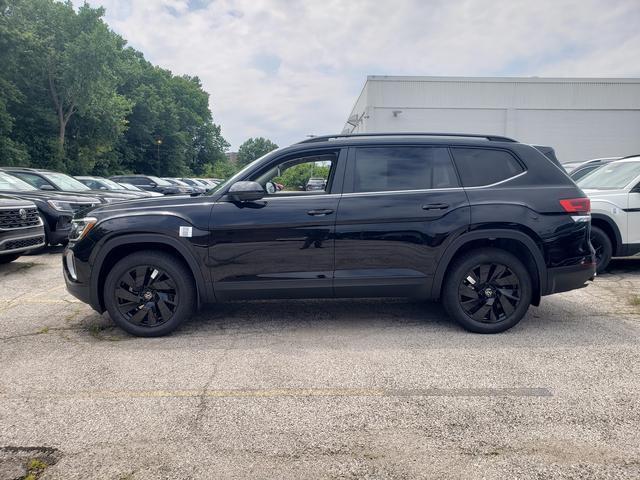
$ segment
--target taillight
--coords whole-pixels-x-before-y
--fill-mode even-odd
[[[589,198],[583,197],[584,198],[564,199],[560,200],[560,204],[567,213],[576,214],[589,214],[591,210]]]

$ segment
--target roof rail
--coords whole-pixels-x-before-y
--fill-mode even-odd
[[[324,135],[312,137],[298,142],[298,144],[319,142],[333,139],[363,137],[383,137],[394,136],[399,137],[410,136],[439,137],[452,137],[475,138],[483,138],[490,141],[508,142],[513,143],[518,143],[517,140],[508,137],[493,135],[472,134],[458,133],[445,133],[423,132],[386,132],[384,133],[367,133],[345,134]]]
[[[623,159],[632,158],[640,156],[640,154],[633,154],[635,155],[630,155],[622,157],[619,158],[619,160]]]

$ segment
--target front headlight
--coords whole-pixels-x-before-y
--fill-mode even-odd
[[[86,218],[74,219],[71,224],[71,229],[69,235],[69,241],[78,241],[85,237],[88,233],[94,226],[97,222],[97,219],[93,217],[84,217]]]
[[[65,201],[53,200],[48,200],[47,203],[53,208],[58,211],[73,212],[73,209],[70,203]]]

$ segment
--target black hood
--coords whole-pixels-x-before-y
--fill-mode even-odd
[[[14,208],[27,207],[34,207],[33,203],[20,198],[10,197],[11,196],[0,195],[0,207],[5,208],[9,208],[16,207]]]
[[[67,193],[55,191],[32,190],[22,191],[14,191],[0,190],[0,195],[8,195],[12,197],[21,199],[46,201],[47,200],[55,200],[76,203],[83,203],[87,202],[94,203],[100,203],[100,199],[94,196],[79,194]]]

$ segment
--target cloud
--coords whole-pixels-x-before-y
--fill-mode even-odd
[[[215,121],[222,125],[223,133],[235,148],[250,136],[267,136],[283,146],[309,135],[339,132],[368,74],[408,75],[529,76],[640,76],[640,31],[640,3],[636,0],[493,0],[430,1],[422,0],[369,1],[359,0],[271,0],[89,0],[93,6],[104,5],[108,24],[153,62],[180,74],[198,75],[210,96]]]

